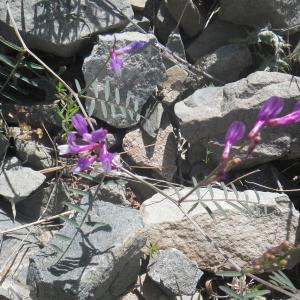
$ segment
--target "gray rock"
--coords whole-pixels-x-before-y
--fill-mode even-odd
[[[17,203],[29,196],[33,192],[39,188],[43,183],[46,178],[44,175],[31,169],[27,167],[23,167],[16,157],[14,157],[6,161],[3,171],[0,175],[0,195],[6,199],[14,203]]]
[[[195,61],[205,55],[214,51],[224,45],[232,43],[236,40],[241,40],[246,38],[247,34],[246,30],[242,27],[231,23],[223,21],[217,18],[198,36],[192,42],[186,49],[187,54],[189,58]]]
[[[283,115],[291,111],[295,102],[295,99],[299,98],[299,90],[300,78],[286,74],[274,72],[255,72],[244,79],[231,83],[227,84],[223,87],[210,87],[198,90],[192,95],[175,105],[175,113],[180,120],[180,126],[183,136],[190,144],[188,159],[191,165],[204,159],[199,154],[200,149],[209,149],[213,152],[210,157],[217,162],[221,156],[223,149],[224,136],[229,125],[236,120],[240,120],[244,121],[248,130],[252,128],[261,105],[270,97],[274,95],[281,97],[285,99],[285,108],[281,115]],[[299,136],[300,124],[298,123],[293,125],[267,128],[262,131],[262,142],[248,159],[243,162],[242,166],[246,167],[264,163],[280,158],[295,158],[300,157],[300,141]]]
[[[170,13],[167,7],[166,6],[165,2],[161,2],[157,13],[153,21],[156,36],[157,36],[158,40],[164,44],[168,42],[168,38],[171,33],[176,27],[177,23],[176,22]]]
[[[265,0],[254,0],[250,1],[246,0],[221,0],[221,6],[220,17],[224,20],[229,21],[233,23],[251,26],[266,26],[269,22],[273,28],[282,28],[291,27],[299,24],[300,20],[300,2],[295,0],[292,1],[288,0],[273,1]]]
[[[14,138],[15,146],[16,151],[19,158],[30,167],[38,170],[53,167],[55,164],[55,159],[53,156],[53,146],[48,142],[47,144],[48,137],[44,137],[43,139],[39,139],[35,134],[31,134],[30,139],[24,138],[24,134],[20,127],[13,127],[9,129],[11,133]]]
[[[65,255],[58,263],[54,264],[57,260],[50,247],[46,247],[39,252],[31,259],[28,274],[28,282],[33,289],[33,294],[37,295],[39,300],[54,299],[69,300],[82,299],[96,299],[110,300],[117,299],[136,280],[139,270],[139,260],[141,253],[140,249],[144,245],[145,240],[139,233],[143,225],[140,213],[136,210],[96,200],[93,204],[93,208],[90,214],[90,221],[95,222],[101,222],[102,226],[97,225],[93,227],[85,223],[78,234]],[[77,229],[67,223],[59,233],[70,237],[72,237]],[[57,238],[55,238],[50,242],[64,249],[67,243]],[[76,219],[79,223],[82,216],[77,216]],[[86,204],[81,207],[86,209],[88,204]],[[82,202],[87,203],[87,198]]]
[[[174,295],[193,295],[196,291],[196,287],[198,282],[203,274],[203,272],[198,268],[197,264],[188,259],[182,252],[176,249],[172,248],[167,250],[160,250],[154,258],[150,262],[148,268],[148,274],[150,278],[164,290],[169,294]]]
[[[205,187],[198,190],[202,200],[208,207],[215,218],[215,222],[199,201],[197,194],[193,193],[181,204],[182,208],[201,228],[204,233],[214,241],[223,252],[241,267],[252,267],[252,261],[274,245],[278,245],[284,240],[288,239],[291,244],[298,244],[300,239],[298,228],[299,212],[293,206],[288,197],[284,194],[265,192],[258,192],[260,199],[257,198],[256,194],[252,189],[244,192],[238,192],[239,202],[233,191],[228,190],[228,196],[227,200],[222,189],[213,188],[214,201]],[[157,194],[142,203],[141,211],[145,225],[145,233],[148,239],[147,243],[154,243],[161,250],[173,247],[181,251],[191,260],[196,262],[201,270],[215,271],[232,267],[214,247],[192,224],[179,209],[178,206],[160,194]],[[177,194],[172,188],[163,191],[177,200]],[[186,195],[191,188],[186,188],[177,192],[182,196]],[[291,267],[299,262],[299,257],[290,259]],[[216,200],[226,213],[226,218],[223,213],[215,204]],[[235,208],[231,203],[238,205],[240,209]],[[240,204],[247,202],[247,207]],[[249,195],[247,199],[245,193]]]
[[[58,214],[62,212],[64,207],[64,201],[68,203],[69,195],[64,185],[60,179],[56,182],[52,182],[48,183],[46,187],[42,187],[37,190],[27,197],[25,201],[21,201],[16,207],[18,211],[22,212],[22,214],[29,218],[36,219],[41,216],[42,213],[44,217],[52,216]]]
[[[182,29],[188,37],[193,37],[197,35],[204,28],[205,22],[205,15],[206,13],[204,9],[199,10],[192,0],[183,1],[181,0],[164,0],[168,9],[173,17],[177,22],[181,22],[179,24]],[[183,13],[184,8],[185,8],[185,12]]]
[[[126,134],[123,140],[123,146],[124,150],[134,163],[140,166],[151,169],[153,171],[153,175],[160,178],[162,177],[171,181],[177,169],[176,163],[177,151],[176,141],[173,132],[173,126],[169,123],[168,118],[163,116],[156,138],[151,137],[140,129],[136,129],[131,131]]]
[[[84,60],[83,71],[86,83],[93,79],[102,62],[107,59],[108,51],[113,45],[116,38],[116,48],[120,48],[131,42],[140,40],[148,42],[145,46],[134,53],[127,55],[121,78],[117,79],[115,74],[109,69],[103,71],[98,77],[96,84],[99,93],[98,97],[102,101],[97,101],[93,115],[94,116],[118,128],[124,128],[132,126],[138,123],[139,119],[139,114],[143,106],[151,95],[159,82],[165,79],[165,70],[159,50],[153,45],[156,41],[155,37],[150,34],[145,35],[137,32],[126,32],[112,36],[112,35],[99,36],[99,41],[94,47],[91,55]],[[114,99],[114,94],[115,87],[118,87],[120,92],[121,104],[125,110],[132,112],[124,115],[119,105],[117,105]],[[104,102],[104,85],[107,80],[110,84],[111,95],[109,101]],[[128,107],[123,104],[127,98],[128,93],[131,95]],[[115,106],[115,116],[111,111],[110,103]],[[88,91],[89,96],[94,96],[93,88]],[[104,112],[102,107],[106,102],[107,116]],[[87,101],[88,108],[91,101]]]
[[[230,45],[225,45],[219,48],[214,52],[207,55],[197,60],[196,64],[200,69],[205,71],[211,75],[221,80],[226,83],[232,82],[237,80],[240,78],[240,74],[248,67],[252,64],[252,57],[251,53],[249,49],[246,45],[242,44],[228,44]]]
[[[0,159],[4,156],[9,145],[8,139],[1,133],[0,134]]]
[[[85,0],[72,2],[60,1],[62,2],[52,1],[26,0],[21,2],[15,2],[13,7],[11,6],[12,13],[18,27],[25,41],[30,48],[34,48],[65,57],[71,56],[77,53],[92,40],[89,38],[95,34],[108,32],[112,30],[124,28],[127,25],[128,21],[123,14],[129,18],[133,18],[133,12],[130,5],[127,0],[120,1],[116,0],[111,0],[112,5],[107,4],[99,0]],[[16,37],[6,11],[6,3],[2,1],[0,4],[0,33],[10,41],[16,41]]]

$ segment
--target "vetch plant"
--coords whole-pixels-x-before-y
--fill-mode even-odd
[[[116,161],[118,156],[116,153],[111,153],[107,151],[106,140],[107,130],[102,128],[88,132],[88,125],[86,120],[83,116],[79,114],[75,114],[71,119],[72,124],[76,130],[76,132],[69,132],[67,136],[67,144],[58,146],[59,152],[60,155],[71,154],[77,154],[82,153],[78,160],[76,165],[73,169],[73,172],[77,172],[86,170],[96,161],[102,162],[102,167],[106,173],[107,172],[119,168],[120,164]],[[76,140],[79,135],[81,144],[76,143]]]
[[[277,117],[284,107],[284,100],[277,96],[272,96],[264,103],[259,111],[254,125],[248,134],[248,138],[244,141],[237,151],[230,155],[233,145],[242,139],[246,130],[244,123],[240,121],[234,121],[229,127],[225,136],[224,148],[220,162],[213,172],[199,184],[208,184],[214,181],[218,181],[226,179],[226,177],[229,171],[242,162],[242,159],[248,158],[253,152],[258,144],[261,143],[261,131],[266,127],[294,124],[295,123],[300,122],[300,99],[296,101],[294,108],[291,113],[281,117]],[[241,155],[241,150],[246,148],[246,156]]]

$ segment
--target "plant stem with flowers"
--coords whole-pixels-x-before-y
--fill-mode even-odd
[[[259,112],[255,123],[248,135],[247,139],[243,142],[239,148],[230,155],[231,150],[234,144],[241,140],[245,134],[246,128],[244,123],[240,121],[234,121],[229,127],[225,136],[224,149],[219,165],[199,184],[202,185],[206,185],[214,181],[225,180],[228,172],[238,165],[241,164],[243,159],[247,159],[261,142],[261,132],[264,128],[282,125],[287,125],[300,122],[300,99],[296,101],[294,108],[291,113],[281,117],[275,118],[282,110],[284,106],[284,100],[281,98],[276,96],[272,96],[263,104]],[[246,156],[242,157],[241,152],[246,148]]]

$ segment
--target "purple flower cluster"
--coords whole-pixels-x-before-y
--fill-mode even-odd
[[[122,48],[115,50],[111,49],[109,50],[110,56],[110,66],[114,73],[119,77],[121,77],[123,65],[125,61],[125,59],[124,58],[120,58],[117,56],[124,54],[129,54],[144,46],[147,43],[143,41],[136,41],[131,43],[130,43],[126,46]]]
[[[108,172],[121,166],[115,161],[117,154],[108,152],[106,144],[106,139],[107,131],[102,128],[89,132],[87,122],[83,116],[79,114],[75,114],[71,119],[73,125],[77,132],[69,132],[67,136],[67,144],[58,146],[59,153],[60,155],[85,153],[85,155],[80,156],[77,162],[77,165],[73,168],[73,172],[77,172],[82,171],[87,169],[96,161],[101,162],[104,171]],[[81,143],[77,145],[76,140],[79,135]]]
[[[296,101],[294,108],[291,113],[281,117],[275,118],[282,110],[284,106],[284,100],[281,98],[276,96],[272,96],[264,103],[259,112],[255,123],[252,129],[248,135],[248,139],[253,142],[249,145],[248,154],[247,156],[252,153],[252,152],[261,139],[260,137],[260,133],[263,128],[267,126],[286,125],[295,123],[300,122],[300,99]],[[230,126],[227,131],[225,138],[224,146],[224,150],[222,155],[222,159],[226,161],[229,157],[229,154],[232,147],[235,143],[242,139],[245,133],[245,127],[244,123],[239,121],[234,121]]]

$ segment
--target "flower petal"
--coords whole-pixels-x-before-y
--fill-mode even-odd
[[[120,167],[121,166],[113,161],[116,158],[117,154],[115,153],[111,153],[107,151],[106,143],[105,142],[101,142],[101,146],[99,156],[99,160],[101,161],[102,167],[103,168],[105,172],[109,172],[114,169],[116,169]]]
[[[77,131],[81,136],[86,133],[88,132],[88,125],[86,119],[80,114],[76,114],[71,118],[72,124]]]
[[[105,140],[107,134],[107,130],[102,128],[101,128],[97,130],[96,130],[91,133],[91,138],[92,142],[97,143],[101,142]]]
[[[272,96],[264,103],[259,112],[257,117],[257,121],[267,121],[267,120],[276,116],[282,111],[284,104],[284,100],[281,98],[276,96]]]
[[[82,145],[78,145],[74,143],[75,144],[69,145],[70,152],[68,152],[74,154],[84,152],[91,150],[92,150],[98,147],[98,144],[92,144]]]
[[[273,118],[279,114],[282,110],[284,105],[284,102],[282,98],[276,96],[272,96],[264,103],[259,112],[255,123],[253,128],[249,133],[248,137],[250,138],[248,139],[253,139],[258,135],[261,130],[271,118]]]
[[[128,44],[128,45],[117,50],[115,50],[115,52],[117,55],[122,54],[126,54],[131,53],[142,47],[144,47],[147,42],[143,41],[135,41]]]
[[[88,157],[84,156],[80,156],[78,159],[77,164],[73,169],[73,172],[76,173],[81,171],[86,170],[96,161],[97,157],[97,155],[93,155],[95,156]]]
[[[245,134],[246,128],[244,123],[240,121],[234,121],[230,126],[226,132],[225,141],[229,141],[234,144],[237,141],[241,140]]]
[[[230,151],[233,145],[234,144],[238,141],[242,139],[245,133],[246,129],[245,125],[243,122],[239,121],[236,121],[231,124],[226,133],[225,139],[225,143],[224,150],[222,156],[223,160],[227,160],[229,156]]]
[[[57,148],[59,151],[59,155],[63,155],[71,153],[70,150],[69,145],[67,144],[63,145],[61,145],[57,146]]]
[[[116,58],[111,58],[110,61],[110,66],[113,72],[119,77],[121,77],[122,73],[122,68],[125,60],[120,58],[114,57]]]

